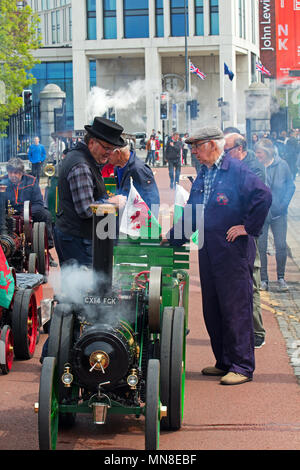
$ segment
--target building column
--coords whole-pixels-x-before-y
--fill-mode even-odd
[[[170,20],[170,1],[168,0],[164,0],[163,3],[164,24],[164,37],[170,37],[171,33]]]
[[[209,0],[204,0],[203,5],[204,24],[204,36],[209,36],[210,32],[210,5]]]
[[[117,31],[117,39],[123,39],[124,37],[124,30],[123,11],[123,0],[116,0],[116,11]]]
[[[155,16],[155,0],[149,0],[149,38],[151,38],[155,37],[156,33]]]
[[[188,15],[189,33],[189,37],[194,37],[195,35],[195,4],[194,0],[188,0]]]
[[[88,124],[86,106],[88,94],[90,88],[89,65],[89,61],[85,53],[86,25],[86,2],[72,2],[72,30],[77,33],[73,35],[72,49],[73,59],[73,86],[74,108],[74,129],[83,129],[85,124]]]
[[[235,17],[234,12],[235,12],[233,0],[228,0],[225,2],[219,2],[219,32],[222,37],[222,43],[220,44],[219,55],[220,87],[220,98],[229,103],[230,109],[230,117],[228,121],[225,121],[224,127],[229,125],[236,126],[237,122],[236,95],[237,85],[236,58],[236,53],[234,45],[234,36],[233,36]],[[234,73],[234,77],[232,81],[229,78],[229,76],[224,74],[224,63],[226,63],[230,70]],[[227,34],[229,30],[232,34]]]
[[[162,90],[161,60],[161,58],[158,52],[157,48],[150,47],[145,49],[145,78],[147,94],[146,95],[146,117],[147,115],[146,132],[148,136],[149,136],[153,128],[157,131],[157,130],[161,130],[160,109],[160,94]]]
[[[89,124],[87,121],[87,99],[90,88],[89,58],[86,55],[84,50],[73,50],[73,85],[74,107],[74,129],[83,129],[85,124]]]
[[[100,2],[96,2],[96,23],[97,35],[97,39],[99,40],[103,39],[104,35],[103,20],[103,0],[98,1]]]

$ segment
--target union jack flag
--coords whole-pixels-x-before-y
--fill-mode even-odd
[[[199,68],[195,67],[190,61],[190,71],[191,73],[195,73],[197,76],[203,80],[206,78],[206,75],[199,70]]]
[[[260,71],[263,75],[264,74],[271,76],[271,72],[264,67],[261,62],[256,62],[256,70]]]

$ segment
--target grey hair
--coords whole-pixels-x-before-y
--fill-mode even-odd
[[[8,162],[6,168],[7,171],[16,171],[22,173],[24,173],[24,169],[25,169],[24,165],[23,160],[17,157],[13,157],[15,158],[11,158]]]
[[[275,153],[275,149],[273,144],[271,140],[266,138],[262,138],[256,143],[254,148],[255,150],[255,151],[259,149],[263,150],[269,157],[271,159],[273,158]]]
[[[216,144],[218,148],[221,152],[223,152],[225,144],[226,143],[225,138],[221,138],[223,139],[215,139],[217,140],[212,139]]]

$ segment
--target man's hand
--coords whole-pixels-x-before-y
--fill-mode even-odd
[[[125,206],[127,199],[127,197],[123,195],[116,195],[109,198],[109,202],[116,205],[119,209],[121,209]]]
[[[248,234],[245,229],[244,225],[235,225],[237,226],[233,226],[227,231],[227,235],[226,240],[229,242],[234,242],[237,237],[242,236],[248,235]]]
[[[166,237],[162,236],[161,237],[160,246],[167,245],[169,245],[169,241]]]

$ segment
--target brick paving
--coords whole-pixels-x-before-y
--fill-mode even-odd
[[[289,286],[289,291],[285,292],[278,291],[276,284],[276,268],[274,252],[272,245],[272,238],[269,239],[272,254],[268,256],[269,269],[270,275],[269,292],[261,292],[261,301],[263,311],[271,311],[276,318],[281,332],[285,340],[288,356],[298,382],[300,385],[300,209],[300,175],[295,180],[296,190],[289,207],[287,240],[288,248],[288,257],[286,269],[286,280]],[[268,332],[266,332],[266,341],[268,341]]]

